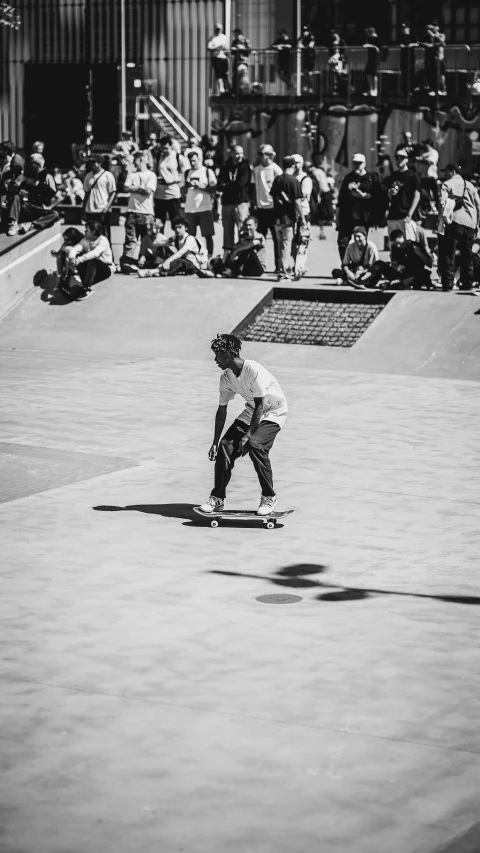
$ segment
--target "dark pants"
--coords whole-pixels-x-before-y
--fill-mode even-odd
[[[170,218],[170,222],[173,223],[173,221],[177,216],[181,215],[181,202],[180,198],[164,199],[155,198],[154,201],[155,217],[161,222],[162,230],[163,231],[168,217]]]
[[[275,495],[273,488],[273,477],[269,454],[279,429],[278,425],[269,421],[262,421],[250,439],[247,445],[248,452],[253,464],[260,483],[262,495],[271,497]],[[212,493],[215,497],[224,499],[235,462],[241,455],[240,442],[248,429],[248,425],[241,421],[235,420],[221,440],[215,462],[215,484]]]
[[[123,250],[123,256],[130,257],[138,245],[138,241],[146,235],[148,225],[153,222],[154,217],[150,214],[145,214],[132,212],[128,212],[126,217],[125,226],[125,238]]]
[[[472,248],[476,233],[475,229],[453,222],[445,226],[445,233],[439,238],[439,266],[443,290],[450,290],[454,287],[455,275],[455,255],[457,248],[460,254],[460,274],[461,288],[466,289],[472,288],[474,279],[473,268],[473,257]]]
[[[85,211],[85,219],[86,221],[90,220],[99,222],[102,225],[105,235],[111,244],[111,211],[103,212],[96,212],[94,213]]]
[[[109,265],[95,258],[78,265],[78,274],[85,288],[90,289],[95,284],[105,280],[111,276],[111,270]]]
[[[373,286],[381,279],[385,279],[390,282],[398,280],[400,284],[396,285],[396,289],[422,289],[423,286],[428,289],[432,287],[431,274],[431,270],[420,264],[411,267],[407,267],[401,272],[394,268],[390,263],[383,261],[377,261],[372,266],[372,276],[369,283]]]
[[[273,207],[270,211],[269,209],[263,210],[259,209],[257,212],[258,228],[259,233],[266,237],[268,232],[272,235],[273,242],[275,265],[275,271],[279,271],[280,267],[280,258],[279,245],[277,233],[275,226],[275,217]]]
[[[9,223],[13,222],[26,221],[33,222],[45,215],[48,210],[21,199],[20,194],[13,194],[7,198],[6,213],[6,218]]]

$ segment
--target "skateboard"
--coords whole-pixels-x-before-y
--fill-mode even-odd
[[[241,520],[245,520],[249,521],[256,520],[263,523],[269,529],[273,529],[276,525],[277,521],[291,514],[295,510],[290,510],[282,512],[278,512],[274,511],[266,516],[258,516],[255,510],[247,511],[226,510],[210,513],[204,513],[198,506],[193,508],[196,513],[210,520],[210,526],[214,528],[218,527],[220,519]]]
[[[307,252],[310,239],[310,229],[308,225],[306,226],[300,226],[297,234],[295,238],[294,249],[294,261],[295,259],[293,280],[297,281],[302,278],[306,271],[306,266]]]

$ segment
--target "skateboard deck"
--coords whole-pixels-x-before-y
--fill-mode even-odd
[[[202,517],[210,520],[210,527],[218,527],[220,519],[235,520],[246,520],[250,521],[255,520],[261,522],[266,525],[267,529],[271,529],[275,527],[278,520],[290,515],[294,510],[279,512],[274,511],[266,516],[258,516],[255,510],[248,511],[226,510],[217,512],[207,513],[203,512],[199,507],[193,507],[194,511]]]

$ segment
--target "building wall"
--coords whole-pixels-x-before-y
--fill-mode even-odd
[[[74,64],[86,68],[88,64],[118,66],[121,53],[120,24],[120,0],[15,0],[23,24],[18,31],[0,26],[0,139],[13,138],[21,148],[25,140],[23,117],[25,112],[24,87],[26,65],[42,66],[47,64],[55,66],[59,75],[67,74],[68,67]],[[209,128],[208,80],[210,71],[206,53],[206,43],[216,21],[224,21],[224,0],[125,0],[126,14],[126,43],[127,61],[137,64],[142,79],[153,79],[153,93],[165,95],[201,134]],[[118,99],[118,90],[108,88],[105,92],[100,85],[94,95],[95,99]],[[76,86],[70,93],[71,100],[81,102],[84,95]],[[59,133],[61,131],[62,104],[58,104]],[[113,140],[119,130],[116,126],[112,131]],[[102,106],[96,103],[97,113]]]

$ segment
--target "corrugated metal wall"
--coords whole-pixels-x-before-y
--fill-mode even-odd
[[[17,31],[0,26],[0,139],[13,138],[20,147],[23,143],[22,117],[24,112],[23,95],[24,76],[23,67],[25,63],[85,63],[90,53],[92,63],[120,63],[120,0],[16,0],[16,7],[22,19],[22,27]],[[200,133],[206,132],[209,126],[208,86],[209,64],[206,54],[206,44],[216,21],[224,21],[224,0],[126,0],[126,33],[127,61],[143,65],[143,78],[156,80],[152,91],[157,94],[164,94]],[[87,43],[85,23],[89,16],[90,23]]]

